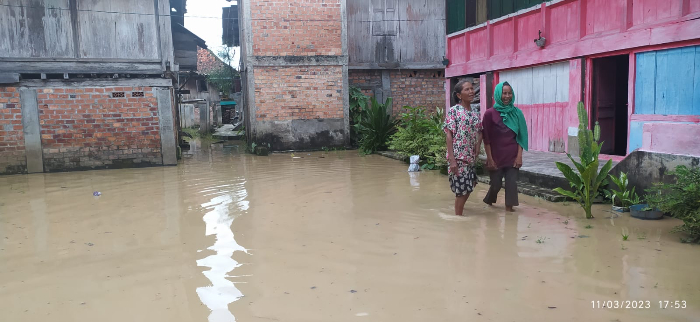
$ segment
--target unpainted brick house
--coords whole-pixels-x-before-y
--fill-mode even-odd
[[[349,131],[347,88],[348,70],[345,0],[297,1],[248,0],[238,1],[238,5],[224,10],[224,16],[238,14],[240,21],[241,73],[245,111],[245,127],[249,141],[270,146],[272,150],[302,150],[346,145]],[[224,39],[237,21],[224,19]],[[231,46],[237,45],[238,37],[234,37]]]
[[[47,172],[85,169],[169,165],[176,164],[177,118],[173,83],[180,64],[174,53],[172,25],[184,23],[185,0],[115,0],[111,1],[37,0],[32,2],[14,1],[0,6],[0,174]]]
[[[224,10],[224,42],[232,46],[240,45],[242,52],[243,103],[247,109],[246,131],[249,139],[259,144],[270,144],[273,150],[306,149],[347,145],[349,137],[348,89],[355,85],[383,102],[388,96],[394,98],[393,112],[399,112],[404,105],[435,107],[444,104],[444,90],[445,4],[441,1],[409,0],[303,0],[299,1],[244,0]]]

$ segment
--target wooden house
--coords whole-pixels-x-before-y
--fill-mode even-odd
[[[109,1],[37,0],[3,2],[0,6],[0,173],[27,173],[99,168],[129,167],[176,164],[177,115],[173,88],[180,65],[186,66],[187,62],[174,54],[178,43],[173,37],[173,25],[181,27],[184,22],[185,0],[115,0]]]
[[[445,73],[451,86],[462,76],[480,77],[482,84],[489,83],[491,91],[482,91],[482,112],[492,105],[492,88],[499,81],[507,81],[515,87],[516,103],[525,113],[530,129],[530,149],[538,151],[560,152],[575,151],[578,122],[576,107],[579,100],[585,103],[591,123],[600,122],[604,154],[621,158],[639,149],[652,152],[700,156],[700,72],[700,0],[560,0],[544,1],[518,0],[447,0],[447,43],[446,54],[449,60]]]
[[[400,112],[403,106],[421,106],[432,108],[444,105],[444,67],[443,63],[445,56],[445,1],[408,0],[347,0],[347,21],[349,85],[358,87],[368,94],[383,102],[388,97],[393,97],[393,112]]]

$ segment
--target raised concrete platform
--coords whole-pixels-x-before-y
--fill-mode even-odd
[[[244,135],[244,131],[240,130],[235,130],[235,126],[231,124],[225,124],[220,127],[216,129],[212,136],[216,139],[225,140],[237,140],[242,139]]]
[[[523,152],[523,165],[521,168],[519,181],[531,184],[541,188],[552,189],[559,187],[567,188],[570,186],[568,181],[556,166],[555,162],[561,162],[570,166],[575,169],[574,165],[565,153],[561,153],[530,151]],[[599,169],[602,168],[609,158],[613,160],[613,168],[623,158],[616,156],[609,156],[601,155]],[[579,158],[574,156],[575,161]]]
[[[523,168],[521,166],[518,183],[518,191],[523,194],[537,197],[554,202],[560,202],[568,199],[552,191],[555,187],[561,187],[566,188],[570,187],[569,182],[557,168],[555,162],[561,162],[575,168],[573,164],[565,154],[561,153],[530,151],[523,152]],[[408,161],[397,153],[392,151],[379,151],[378,154],[394,159],[406,162]],[[613,159],[613,169],[623,157],[600,155],[601,162],[600,167],[601,169],[608,159]],[[488,184],[490,181],[488,175],[479,175],[479,181]],[[487,158],[481,154],[480,158],[484,164]]]

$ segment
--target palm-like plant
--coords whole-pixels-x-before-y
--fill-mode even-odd
[[[396,130],[396,123],[392,115],[388,113],[387,108],[392,104],[392,98],[388,98],[384,104],[380,104],[373,96],[369,107],[363,110],[361,118],[355,127],[359,135],[359,147],[362,153],[367,154],[386,149],[388,140]]]

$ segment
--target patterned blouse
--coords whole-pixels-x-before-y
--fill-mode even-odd
[[[466,109],[459,104],[450,107],[445,117],[445,122],[443,126],[444,131],[450,130],[453,135],[453,147],[455,159],[464,161],[468,164],[472,165],[476,162],[478,155],[475,154],[475,148],[478,142],[478,137],[482,130],[482,125],[479,113]],[[449,151],[448,158],[449,160]]]

